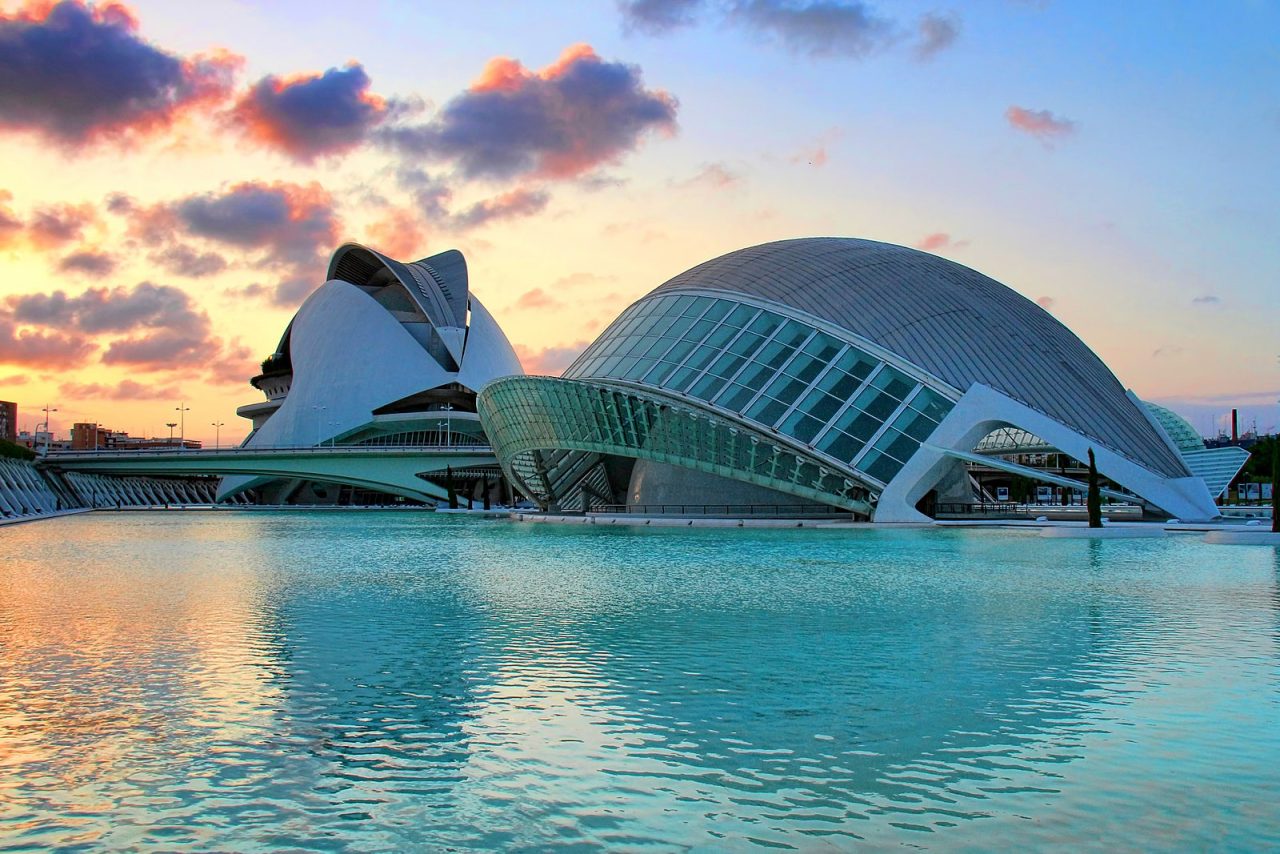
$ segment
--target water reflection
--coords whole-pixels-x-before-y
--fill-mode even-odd
[[[1112,802],[1134,807],[1188,796],[1228,790],[1231,810],[1248,812],[1277,781],[1276,553],[1175,541],[1044,541],[1015,534],[894,531],[848,533],[584,530],[387,515],[194,516],[122,514],[31,525],[0,548],[0,829],[31,846],[66,844],[370,849],[668,845],[847,849],[857,838],[883,843],[1010,845],[1068,838],[1054,820],[1084,809],[1105,822]],[[1135,846],[1154,833],[1194,843],[1199,825],[1124,816],[1122,836]],[[1280,823],[1270,816],[1217,834],[1219,839],[1280,842]],[[1195,751],[1164,779],[1162,749]]]

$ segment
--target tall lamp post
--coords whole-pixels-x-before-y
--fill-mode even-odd
[[[169,427],[169,445],[172,446],[173,432],[174,428],[178,426],[178,422],[166,422],[165,426]]]
[[[181,448],[185,448],[185,413],[191,409],[185,406],[185,400],[174,410],[180,412],[180,419],[179,426],[180,430],[179,435]]]
[[[224,422],[218,421],[214,422],[211,422],[211,426],[215,426],[215,449],[220,448],[220,430],[221,426],[224,426]]]
[[[45,446],[44,452],[46,456],[49,451],[51,435],[50,424],[50,413],[59,411],[47,404],[43,409],[45,416],[44,424]]]

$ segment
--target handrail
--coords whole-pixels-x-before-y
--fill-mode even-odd
[[[617,514],[697,516],[727,516],[731,517],[760,515],[779,516],[813,516],[817,515],[847,517],[851,513],[827,505],[815,504],[616,504],[592,507],[589,512]]]
[[[41,459],[52,461],[63,459],[108,459],[162,456],[197,457],[206,456],[245,456],[270,455],[283,453],[324,455],[341,454],[393,454],[412,455],[427,452],[464,452],[470,454],[492,454],[492,447],[488,445],[456,444],[446,445],[348,445],[339,444],[319,446],[288,446],[270,447],[197,449],[185,448],[158,448],[115,450],[59,450],[43,455]]]

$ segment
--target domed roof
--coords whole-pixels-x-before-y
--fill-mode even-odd
[[[805,238],[768,243],[735,251],[696,266],[661,285],[651,296],[678,290],[718,291],[772,301],[844,328],[895,353],[962,392],[975,383],[984,384],[1039,411],[1168,477],[1184,477],[1190,474],[1177,454],[1154,428],[1104,363],[1076,336],[1041,307],[993,279],[957,263],[907,247],[855,238]]]

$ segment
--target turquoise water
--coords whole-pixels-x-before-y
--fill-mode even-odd
[[[454,519],[415,513],[101,513],[0,529],[0,848],[298,849],[343,851],[521,849],[699,850],[913,848],[1275,849],[1280,846],[1280,555],[1275,548],[1210,546],[1195,540],[1043,540],[1020,532],[903,530],[789,531],[584,528]]]

